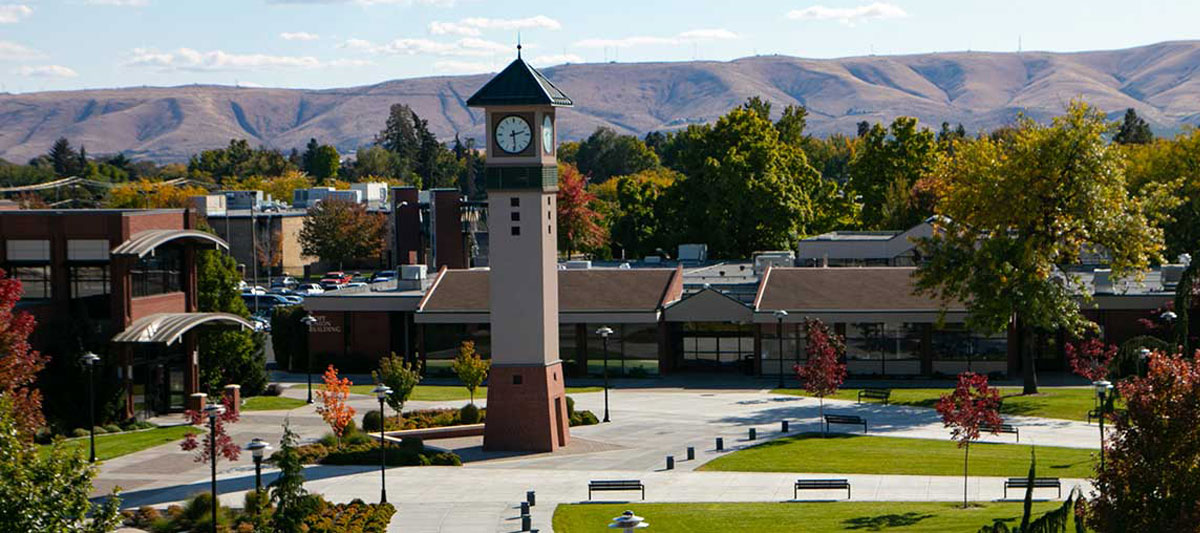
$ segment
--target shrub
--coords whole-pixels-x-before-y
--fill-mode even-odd
[[[303,463],[308,464],[343,465],[378,465],[381,458],[379,444],[374,441],[352,445],[346,442],[339,450],[319,444],[311,444],[297,447],[296,451]],[[405,439],[399,444],[388,444],[385,460],[388,466],[461,465],[461,459],[451,452],[432,453],[426,452],[420,439]]]
[[[589,410],[586,410],[579,412],[581,419],[581,425],[594,425],[599,423],[599,420],[597,416]]]
[[[396,509],[390,504],[367,504],[357,499],[348,504],[328,504],[322,505],[319,511],[305,518],[304,523],[310,533],[385,533]]]
[[[462,424],[476,424],[479,420],[479,408],[470,403],[461,408],[459,412],[459,418]]]
[[[373,432],[378,432],[382,426],[382,413],[378,410],[370,410],[365,413],[362,420],[362,427],[364,431]]]
[[[263,394],[265,396],[280,396],[285,388],[281,384],[277,383],[271,383],[264,389]]]
[[[343,445],[359,445],[374,442],[375,439],[363,431],[357,431],[357,430],[352,433],[348,433],[342,440]]]
[[[402,439],[402,440],[398,447],[403,450],[407,450],[418,453],[424,450],[423,440],[415,437],[407,437]]]
[[[119,433],[123,431],[121,427],[115,424],[109,424],[102,427],[109,433]]]
[[[89,436],[89,430],[82,428],[77,428],[71,431],[71,437],[78,438],[85,437]]]
[[[567,411],[568,417],[573,417],[575,413],[575,402],[573,398],[567,395],[566,399]]]
[[[102,426],[94,426],[93,431],[97,434],[106,434],[109,432]]]

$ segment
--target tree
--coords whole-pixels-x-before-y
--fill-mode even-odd
[[[14,406],[12,396],[0,395],[0,531],[15,532],[64,533],[106,533],[120,526],[120,501],[117,491],[112,492],[103,504],[94,507],[89,499],[99,467],[88,462],[81,447],[69,446],[60,440],[44,448],[33,444],[24,434],[25,423],[19,419],[23,416]]]
[[[303,531],[304,520],[313,512],[320,503],[318,499],[308,493],[304,487],[303,462],[298,450],[299,436],[291,429],[289,421],[285,420],[283,436],[280,442],[280,450],[271,457],[280,470],[278,477],[268,485],[271,503],[276,508],[271,518],[276,531]]]
[[[36,320],[27,312],[14,310],[23,292],[20,280],[5,276],[5,272],[0,269],[0,397],[6,400],[5,408],[20,438],[27,441],[32,440],[34,433],[45,424],[42,408],[42,396],[40,391],[33,387],[39,373],[45,368],[49,358],[32,348],[28,340],[36,326]]]
[[[590,206],[596,197],[586,190],[586,178],[572,165],[559,165],[559,186],[557,194],[557,217],[559,246],[564,249],[568,258],[577,250],[593,251],[603,247],[607,239],[607,230],[600,224],[602,217]]]
[[[271,321],[271,329],[272,347],[275,355],[275,359],[280,368],[291,371],[295,370],[304,371],[309,369],[299,366],[309,362],[308,339],[308,328],[301,320],[308,315],[308,311],[299,305],[289,305],[287,306],[277,306],[272,310]]]
[[[386,401],[396,413],[398,424],[400,421],[404,406],[421,380],[421,369],[420,362],[412,363],[406,361],[393,353],[390,357],[381,357],[378,371],[372,371],[372,378],[377,384],[381,384],[391,389],[391,393],[387,396]]]
[[[68,140],[64,137],[57,140],[50,149],[48,155],[52,163],[53,169],[55,173],[58,177],[70,177],[79,174],[83,167],[80,163],[79,155],[71,146]]]
[[[330,427],[340,446],[341,439],[347,428],[353,421],[356,410],[347,403],[351,381],[347,378],[339,378],[337,369],[333,365],[329,365],[323,376],[324,387],[317,392],[322,404],[316,408],[318,412]]]
[[[320,145],[315,151],[312,156],[306,171],[315,178],[318,184],[322,184],[327,180],[336,179],[340,165],[340,156],[336,148],[330,145]]]
[[[1115,344],[1106,346],[1100,339],[1093,338],[1085,341],[1074,343],[1067,343],[1065,347],[1067,359],[1071,370],[1076,374],[1092,382],[1103,380],[1109,372],[1109,365],[1118,352],[1118,348]]]
[[[887,129],[877,123],[861,136],[860,145],[849,164],[850,189],[859,196],[862,207],[861,219],[863,227],[870,229],[904,230],[914,225],[930,215],[929,205],[920,205],[910,193],[919,180],[933,172],[938,159],[937,146],[933,132],[919,126],[917,119],[910,117],[897,117]]]
[[[251,396],[260,394],[267,386],[266,361],[261,339],[253,332],[241,330],[214,330],[199,332],[198,341],[200,356],[200,381],[210,395],[218,394],[227,384],[239,384],[244,395]],[[250,313],[238,289],[238,284],[241,279],[233,257],[216,250],[203,250],[196,253],[197,279],[197,303],[199,311],[227,313],[249,318]]]
[[[925,261],[916,269],[916,291],[940,299],[945,306],[952,302],[964,302],[970,329],[993,334],[1011,327],[1020,334],[1026,394],[1037,393],[1035,358],[1030,339],[1034,332],[1066,331],[1078,335],[1092,326],[1079,312],[1080,301],[1091,297],[1078,277],[1060,266],[1078,264],[1082,253],[1102,250],[1115,278],[1137,277],[1159,253],[1163,234],[1149,223],[1140,200],[1128,196],[1119,153],[1109,147],[1103,136],[1108,126],[1102,114],[1078,101],[1048,127],[1023,118],[1010,140],[981,139],[960,145],[937,169],[937,232],[917,242]]]
[[[376,137],[376,144],[391,152],[397,156],[400,168],[404,169],[404,174],[413,166],[419,152],[421,139],[417,130],[416,122],[420,120],[408,105],[402,104],[393,104],[390,109],[384,129]]]
[[[119,185],[109,190],[108,195],[104,202],[107,207],[114,208],[182,208],[190,206],[190,197],[195,196],[205,195],[209,192],[199,186],[167,184],[158,181],[140,180]]]
[[[1145,202],[1147,212],[1164,232],[1165,255],[1172,260],[1184,253],[1193,254],[1200,250],[1197,245],[1200,241],[1200,129],[1189,129],[1170,139],[1159,139],[1146,144],[1128,144],[1117,147],[1126,157],[1127,185],[1132,194]]]
[[[458,354],[451,364],[451,368],[469,391],[472,406],[475,391],[483,382],[486,378],[491,366],[491,361],[482,359],[475,349],[474,341],[463,341],[460,346]]]
[[[665,195],[680,177],[677,173],[666,169],[658,169],[621,177],[606,183],[613,183],[615,195],[610,229],[613,246],[622,249],[622,257],[639,257],[654,254],[657,249],[664,246],[669,224]]]
[[[657,154],[648,148],[644,142],[632,135],[621,135],[606,127],[601,127],[579,144],[578,151],[574,153],[574,161],[580,172],[597,182],[603,182],[614,176],[629,175],[657,167],[660,163]]]
[[[262,147],[252,149],[245,139],[231,139],[229,145],[225,148],[203,151],[189,159],[188,172],[198,177],[210,178],[220,184],[229,178],[244,178],[250,176],[278,176],[296,168],[293,164],[281,151]]]
[[[354,166],[359,181],[369,181],[369,177],[403,179],[400,157],[397,154],[379,146],[368,146],[359,148],[356,154]]]
[[[365,205],[359,203],[337,200],[325,200],[310,208],[298,236],[303,255],[319,257],[323,260],[339,264],[339,269],[345,261],[360,258],[378,257],[385,243],[387,232],[386,218],[380,213],[367,213]]]
[[[179,447],[185,451],[197,451],[194,460],[200,463],[206,463],[217,460],[213,456],[209,440],[215,434],[215,446],[217,455],[225,458],[230,461],[236,461],[240,455],[241,448],[229,434],[227,425],[239,422],[238,406],[232,405],[232,398],[228,396],[223,396],[221,402],[225,409],[221,415],[217,416],[214,422],[210,424],[207,414],[200,410],[188,410],[183,414],[191,425],[208,428],[211,433],[199,434],[192,432],[188,432]]]
[[[818,397],[820,420],[824,420],[823,403],[824,397],[834,394],[844,381],[846,374],[846,366],[839,362],[845,351],[844,340],[832,333],[819,319],[805,320],[806,340],[806,361],[804,365],[796,365],[794,369],[798,378],[802,381],[807,392]]]
[[[1125,414],[1109,415],[1115,424],[1105,443],[1106,459],[1093,481],[1094,492],[1088,504],[1087,525],[1097,532],[1152,531],[1195,531],[1200,521],[1200,478],[1195,471],[1200,459],[1200,401],[1200,360],[1155,352],[1149,356],[1146,376],[1126,379],[1118,383],[1117,388],[1126,405]]]
[[[1114,142],[1120,144],[1146,144],[1153,141],[1154,136],[1148,123],[1138,115],[1133,108],[1128,108],[1116,133],[1113,137]]]
[[[942,416],[944,427],[951,428],[951,439],[957,442],[958,447],[964,449],[964,496],[963,507],[967,508],[967,489],[969,450],[970,443],[978,439],[984,427],[988,427],[995,435],[1002,420],[999,414],[1000,398],[998,390],[991,388],[985,375],[964,372],[959,375],[955,391],[942,395],[936,406],[936,410]]]

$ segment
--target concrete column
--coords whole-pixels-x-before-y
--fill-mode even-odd
[[[184,356],[184,385],[185,395],[189,395],[199,392],[199,358],[198,345],[195,331],[190,331],[185,333],[183,338]]]

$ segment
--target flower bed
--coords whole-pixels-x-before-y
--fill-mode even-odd
[[[340,447],[327,438],[321,442],[300,446],[296,448],[302,462],[306,464],[345,465],[380,465],[380,448],[377,441],[362,433],[357,433],[344,438]],[[389,466],[425,466],[432,465],[461,466],[461,460],[456,454],[449,452],[434,452],[426,449],[420,439],[405,439],[401,444],[389,444],[386,449],[385,464]]]

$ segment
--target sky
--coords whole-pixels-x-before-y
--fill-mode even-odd
[[[367,85],[394,79],[497,71],[513,59],[519,33],[525,58],[539,68],[568,62],[728,60],[759,54],[779,54],[816,58],[957,51],[1073,51],[1125,48],[1164,41],[1200,38],[1200,1],[1058,0],[812,0],[709,1],[697,0],[518,1],[472,0],[0,0],[0,93],[93,88],[203,84],[305,88],[325,88]]]

